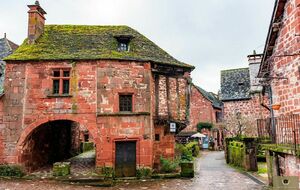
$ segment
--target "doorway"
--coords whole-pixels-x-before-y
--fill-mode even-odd
[[[136,142],[134,141],[130,141],[128,142],[116,142],[115,165],[115,171],[116,177],[131,177],[136,176]]]

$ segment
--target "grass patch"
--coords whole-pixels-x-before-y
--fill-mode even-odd
[[[256,173],[261,174],[267,174],[268,170],[267,169],[267,163],[265,162],[258,162],[258,172]]]

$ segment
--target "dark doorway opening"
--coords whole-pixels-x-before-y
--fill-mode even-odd
[[[43,124],[34,130],[28,138],[24,145],[22,150],[21,161],[29,171],[33,171],[38,169],[42,167],[50,166],[56,162],[63,161],[76,155],[80,153],[80,145],[83,140],[79,124],[75,122],[67,120],[56,120],[58,121],[53,121]]]
[[[131,141],[127,142],[116,142],[116,148],[115,167],[115,171],[116,177],[131,177],[136,176],[136,142],[134,141]]]

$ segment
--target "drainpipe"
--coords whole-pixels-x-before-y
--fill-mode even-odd
[[[276,143],[276,128],[274,114],[274,110],[272,109],[273,101],[273,94],[271,85],[269,85],[268,88],[269,93],[270,109],[271,122],[272,138],[272,143]]]

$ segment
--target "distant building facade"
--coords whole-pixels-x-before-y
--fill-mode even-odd
[[[249,68],[241,68],[237,69],[225,70],[221,71],[221,89],[220,98],[224,105],[224,122],[226,127],[229,134],[234,135],[242,133],[243,134],[253,136],[257,134],[256,125],[256,120],[270,115],[269,108],[268,98],[263,89],[263,87],[260,83],[260,79],[256,77],[258,73],[261,61],[262,55],[254,54],[248,56],[249,64]]]

